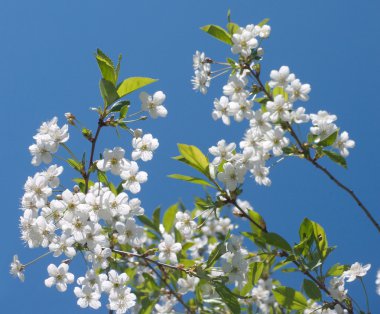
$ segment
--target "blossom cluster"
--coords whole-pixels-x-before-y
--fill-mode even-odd
[[[272,157],[279,158],[297,153],[298,138],[294,138],[293,125],[311,122],[309,129],[309,145],[330,146],[338,151],[342,157],[348,157],[349,149],[355,147],[355,142],[350,139],[346,131],[340,132],[335,123],[337,117],[321,109],[315,114],[308,114],[303,106],[296,106],[297,101],[307,102],[311,88],[309,84],[303,84],[290,70],[288,66],[283,66],[270,72],[270,80],[264,88],[257,85],[260,73],[261,47],[257,37],[262,39],[268,37],[271,29],[268,25],[260,26],[248,25],[244,28],[240,28],[232,36],[232,53],[239,54],[239,61],[231,65],[229,70],[224,70],[223,74],[231,71],[227,83],[223,87],[223,96],[214,100],[214,108],[212,114],[214,120],[221,119],[224,124],[231,125],[231,119],[237,122],[247,121],[250,125],[239,144],[240,152],[236,151],[237,145],[220,140],[217,144],[209,149],[210,153],[216,156],[212,164],[218,168],[213,171],[229,190],[233,191],[243,182],[246,173],[250,172],[258,184],[268,186],[272,183],[268,176],[270,168],[266,162]],[[210,71],[210,63],[218,63],[206,57],[204,52],[197,51],[193,58],[197,78],[202,72],[203,78]],[[197,79],[193,80],[194,89],[198,89],[205,94],[205,88],[209,86],[210,76],[204,85]],[[332,143],[325,143],[330,137],[334,137]],[[261,91],[263,98],[256,97]]]

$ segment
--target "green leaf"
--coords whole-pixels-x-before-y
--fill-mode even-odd
[[[266,224],[264,220],[260,214],[255,211],[251,209],[252,210],[248,210],[248,214],[253,221],[258,225],[259,225],[262,229],[261,229],[254,224],[252,223],[250,223],[251,228],[254,234],[261,235],[263,234],[262,228],[264,231],[266,228]]]
[[[207,186],[215,188],[214,185],[213,185],[206,181],[202,179],[190,176],[183,175],[179,174],[172,174],[167,176],[170,178],[186,181],[191,183],[198,184],[205,186]]]
[[[256,25],[261,26],[262,26],[266,25],[269,21],[271,19],[268,18],[266,18],[264,19]]]
[[[161,210],[160,207],[158,207],[154,210],[153,215],[153,223],[157,229],[159,229],[160,221],[160,214]]]
[[[159,299],[158,298],[154,299],[147,297],[148,298],[144,298],[141,303],[141,310],[140,308],[139,314],[151,314],[153,311],[154,313],[154,307],[159,301]]]
[[[283,87],[278,86],[273,89],[273,98],[274,98],[278,95],[282,95],[284,97],[285,101],[288,101],[288,95],[285,91]]]
[[[255,286],[261,277],[265,267],[265,264],[262,262],[255,262],[250,265],[250,268],[252,268],[252,284]]]
[[[121,120],[125,118],[128,112],[129,106],[130,105],[124,105],[120,110],[120,114],[119,119],[121,119]]]
[[[149,218],[144,215],[140,215],[142,216],[136,216],[139,221],[148,227],[154,230],[155,231],[160,234],[160,232],[159,230],[156,226]]]
[[[338,263],[336,264],[335,264],[327,271],[326,276],[330,276],[337,277],[342,275],[344,271],[345,271],[350,267],[346,265],[342,265]]]
[[[213,266],[218,259],[224,254],[227,252],[225,240],[224,242],[221,242],[216,246],[212,252],[209,257],[206,265],[206,269]]]
[[[97,49],[97,52],[95,56],[100,70],[103,78],[108,81],[112,83],[114,87],[115,86],[117,78],[115,74],[115,71],[114,66],[112,60],[99,49]]]
[[[231,22],[227,24],[227,28],[230,34],[232,35],[238,31],[240,29],[238,25],[234,23],[231,23]]]
[[[130,101],[122,100],[124,101],[120,101],[114,104],[111,109],[110,112],[120,112],[121,109],[125,106],[130,106]]]
[[[344,168],[348,169],[347,168],[347,164],[346,159],[339,154],[335,152],[326,150],[323,150],[323,152],[326,156],[330,158],[330,160],[331,160]]]
[[[175,219],[177,211],[178,211],[178,203],[174,204],[167,209],[163,217],[163,225],[165,229],[165,231],[169,233],[171,230],[174,224]]]
[[[313,257],[310,253],[309,250],[312,244],[314,243],[318,251],[318,255],[321,260],[324,260],[327,256],[329,252],[328,244],[326,235],[324,229],[320,225],[315,222],[305,218],[301,224],[299,234],[301,242],[295,250],[302,249],[302,254],[310,257],[310,260],[314,260],[315,264],[318,265],[318,260]]]
[[[216,25],[208,25],[201,27],[201,30],[205,31],[205,32],[219,40],[229,45],[232,45],[233,43],[231,39],[231,35],[225,30],[221,27]]]
[[[117,90],[117,94],[118,94],[120,98],[133,92],[134,91],[157,81],[157,79],[155,79],[144,77],[131,77],[126,79],[118,85]]]
[[[109,185],[108,179],[105,172],[99,171],[97,173],[98,181],[102,183],[108,187]]]
[[[227,19],[230,24],[231,21],[231,13],[230,9],[228,9],[227,14]]]
[[[316,144],[319,146],[325,147],[330,146],[334,144],[338,135],[339,129],[331,134],[326,138],[318,143]]]
[[[69,159],[71,158],[67,159],[67,162],[71,167],[79,172],[83,171],[82,170],[82,164],[79,162],[73,159]]]
[[[306,299],[301,292],[295,290],[289,287],[281,286],[280,286],[273,289],[273,293],[275,298],[278,303],[287,309],[292,310],[304,310],[308,308],[307,300]]]
[[[234,314],[238,314],[241,313],[240,305],[238,300],[236,297],[225,285],[221,284],[217,284],[216,287],[216,291],[222,299],[223,301]]]
[[[122,55],[120,54],[119,53],[117,65],[115,69],[116,82],[117,82],[119,75],[120,67],[122,59]]]
[[[208,171],[208,167],[209,163],[207,157],[202,153],[200,149],[195,146],[183,144],[178,144],[178,148],[182,158],[184,158],[186,163],[187,163],[191,166],[207,176],[208,178],[209,174]]]
[[[305,292],[310,299],[317,300],[321,300],[322,297],[320,289],[317,286],[314,282],[307,279],[304,279],[303,284],[303,288]]]
[[[114,103],[119,97],[116,91],[116,89],[114,85],[109,81],[103,78],[100,81],[99,86],[102,97],[106,105],[107,106],[108,106]]]
[[[291,252],[292,250],[292,249],[289,243],[283,238],[279,235],[275,233],[269,232],[271,233],[263,233],[263,236],[267,244],[274,246],[288,252]]]

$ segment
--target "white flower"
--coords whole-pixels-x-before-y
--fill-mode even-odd
[[[275,156],[279,156],[283,154],[282,148],[283,148],[289,145],[289,139],[285,137],[284,136],[284,131],[280,126],[276,126],[274,130],[271,130],[266,133],[265,133],[264,137],[263,146],[266,150],[267,151],[272,150]]]
[[[278,71],[273,69],[270,73],[271,82],[270,80],[269,85],[272,88],[279,86],[285,88],[288,84],[295,80],[295,76],[292,72],[291,74],[288,66],[281,66],[281,67]]]
[[[63,166],[51,165],[46,171],[41,173],[41,175],[45,176],[46,179],[48,184],[51,188],[57,188],[59,185],[60,184],[59,175],[61,175],[63,171]]]
[[[104,150],[103,157],[104,159],[97,161],[96,165],[98,169],[105,172],[110,170],[112,174],[116,175],[120,175],[122,169],[128,165],[128,161],[124,158],[125,151],[123,148],[119,147],[115,147],[113,150],[107,149]]]
[[[196,277],[194,277],[187,275],[187,277],[185,278],[180,278],[178,281],[178,285],[179,287],[178,292],[182,294],[185,294],[190,291],[195,291],[195,289],[200,280]]]
[[[269,168],[266,167],[261,165],[257,165],[251,169],[251,171],[255,177],[255,181],[260,185],[269,186],[271,185],[271,181],[268,177],[269,173]]]
[[[124,216],[128,215],[130,211],[130,207],[128,203],[128,196],[127,194],[123,192],[119,194],[116,196],[113,192],[109,191],[107,191],[102,195],[101,200],[102,206],[101,213],[100,213],[102,217],[110,219],[112,217],[123,216]]]
[[[340,277],[334,277],[330,280],[328,289],[330,293],[333,298],[339,300],[339,301],[343,301],[346,297],[348,290],[346,290],[344,286],[345,284],[344,277],[342,276]]]
[[[117,238],[121,245],[122,244],[128,244],[134,247],[140,247],[146,240],[144,229],[135,223],[135,219],[131,218],[128,218],[125,222],[117,221],[115,225],[115,228],[117,232]]]
[[[235,121],[240,122],[245,118],[246,119],[251,119],[253,115],[252,109],[251,109],[253,105],[253,101],[251,100],[243,99],[239,99],[239,102],[230,102],[229,105],[229,114],[233,116],[234,116]]]
[[[113,269],[108,272],[108,280],[105,280],[101,282],[101,287],[102,291],[104,291],[108,293],[117,293],[117,291],[124,288],[129,279],[128,275],[125,273],[121,273],[120,275]]]
[[[197,226],[196,222],[194,221],[188,213],[184,212],[177,212],[176,215],[176,219],[177,221],[175,225],[176,229],[186,238],[187,238],[191,237],[193,233]]]
[[[246,213],[248,213],[248,211],[254,209],[248,201],[243,201],[239,199],[237,199],[237,203],[242,210]],[[240,209],[235,206],[234,206],[232,211],[234,215],[240,215],[242,214],[240,210]]]
[[[226,144],[226,142],[223,138],[223,140],[218,141],[217,146],[213,146],[209,148],[209,153],[216,157],[213,159],[212,164],[216,166],[220,164],[223,160],[229,161],[234,157],[233,152],[236,148],[236,144],[234,143]]]
[[[290,85],[287,86],[285,90],[289,95],[289,100],[290,102],[294,102],[299,99],[300,100],[306,102],[309,98],[308,94],[310,93],[311,89],[310,85],[308,84],[302,84],[299,79],[294,79],[296,80],[291,81]]]
[[[380,270],[378,270],[377,273],[377,275],[375,283],[377,287],[376,290],[377,294],[380,295]]]
[[[54,264],[50,264],[47,269],[50,276],[49,278],[45,280],[45,285],[50,288],[54,285],[56,285],[56,287],[59,292],[63,292],[67,290],[67,284],[69,284],[73,283],[74,279],[74,275],[72,273],[68,273],[69,268],[68,264],[64,263],[61,263],[57,268]]]
[[[102,248],[98,243],[92,251],[88,251],[86,255],[86,258],[88,261],[93,263],[93,268],[95,269],[102,268],[100,269],[105,269],[108,267],[109,263],[108,259],[112,254],[112,253],[111,249],[107,248]]]
[[[360,263],[356,262],[353,264],[352,264],[349,270],[343,272],[342,277],[346,278],[347,283],[348,282],[351,282],[355,280],[358,277],[362,277],[366,275],[368,270],[371,268],[371,264],[367,264],[363,266]]]
[[[271,28],[269,25],[264,25],[260,28],[259,32],[259,36],[262,38],[268,38],[270,36]]]
[[[170,314],[174,313],[173,309],[177,302],[175,298],[169,296],[169,297],[165,295],[160,298],[160,303],[162,304],[156,304],[155,307],[155,311],[159,314]]]
[[[94,309],[98,309],[101,305],[101,303],[99,300],[101,296],[101,294],[97,291],[88,286],[83,286],[82,288],[76,287],[74,289],[74,293],[78,299],[77,303],[81,308],[85,308],[90,307]]]
[[[34,199],[35,203],[35,205],[39,208],[43,207],[47,202],[47,198],[52,194],[52,189],[46,184],[48,183],[45,176],[44,176],[39,173],[37,173],[33,178],[29,176],[24,186],[26,196]]]
[[[11,263],[10,272],[13,276],[17,276],[22,282],[25,280],[25,276],[23,272],[25,268],[25,267],[19,260],[17,255],[14,255],[13,258],[13,262]]]
[[[33,156],[32,161],[31,163],[35,166],[39,166],[42,162],[46,164],[47,164],[51,163],[52,159],[52,154],[54,154],[57,150],[57,145],[53,142],[49,140],[44,140],[41,138],[36,139],[36,144],[29,146],[29,150],[32,156]]]
[[[291,113],[291,121],[292,121],[299,124],[301,123],[305,123],[309,121],[310,119],[309,115],[307,114],[305,114],[305,109],[304,107],[300,107],[293,111]]]
[[[250,121],[250,126],[253,131],[257,134],[263,134],[268,131],[272,129],[272,126],[270,122],[270,112],[263,112],[260,110],[256,110],[258,111],[253,112],[252,117]]]
[[[345,131],[344,131],[337,137],[336,142],[332,146],[338,149],[339,149],[341,156],[346,157],[350,154],[349,153],[348,148],[353,148],[355,147],[355,143],[353,140],[349,139],[349,134]]]
[[[194,71],[198,70],[205,71],[210,71],[210,63],[208,62],[204,52],[202,52],[196,51],[196,52],[193,56],[193,65]]]
[[[120,175],[121,178],[126,181],[122,184],[122,185],[124,189],[128,190],[132,193],[135,194],[139,192],[140,192],[141,188],[140,184],[146,182],[148,178],[148,174],[147,173],[143,171],[139,171],[139,168],[136,162],[132,161],[129,166],[129,167],[123,169],[123,170]]]
[[[64,233],[59,237],[55,238],[49,246],[49,250],[54,253],[52,254],[56,257],[60,256],[63,252],[68,258],[72,258],[76,255],[76,251],[73,246],[75,242],[75,238]]]
[[[237,188],[238,184],[242,184],[244,182],[244,178],[246,171],[245,167],[244,167],[240,165],[236,165],[236,166],[229,162],[228,162],[223,165],[223,172],[218,173],[217,178],[225,184],[228,190],[233,191]]]
[[[153,96],[150,95],[145,92],[140,93],[140,99],[142,103],[142,110],[145,111],[149,112],[150,116],[155,119],[158,117],[166,117],[167,113],[167,109],[162,105],[165,100],[166,96],[165,95],[162,91],[158,91],[153,94]]]
[[[132,153],[132,158],[133,160],[137,160],[141,158],[141,160],[146,161],[150,161],[153,157],[153,152],[159,147],[159,143],[157,139],[153,138],[152,134],[146,134],[141,138],[142,137],[133,138],[132,143],[134,150]]]
[[[235,74],[230,76],[229,80],[227,85],[223,86],[223,93],[230,98],[231,101],[238,101],[241,99],[245,99],[249,95],[248,91],[244,89],[248,83],[248,79],[246,75]]]
[[[213,120],[222,119],[223,123],[227,125],[230,125],[230,105],[229,99],[225,96],[221,96],[220,100],[216,99],[214,101],[214,109],[212,113]]]
[[[232,53],[236,54],[240,54],[244,57],[248,57],[251,53],[251,50],[257,48],[258,44],[258,40],[254,37],[257,35],[254,28],[254,25],[248,25],[244,28],[240,27],[238,31],[237,32],[233,34],[232,39],[233,45],[231,49]]]
[[[193,85],[193,90],[199,90],[202,94],[206,94],[207,93],[207,89],[210,85],[211,78],[210,78],[209,74],[204,71],[196,70],[195,72],[195,76],[193,77],[191,81]]]
[[[110,302],[108,306],[110,310],[116,311],[116,314],[119,314],[126,313],[127,310],[132,307],[135,306],[136,302],[136,295],[132,293],[130,288],[123,288],[125,289],[120,289],[116,291],[112,291],[109,296],[109,302]]]
[[[160,243],[158,247],[160,252],[159,255],[159,261],[164,262],[168,260],[173,264],[175,264],[178,262],[176,254],[182,249],[182,245],[179,243],[175,243],[175,242],[174,238],[170,235],[168,234],[164,234],[163,236],[164,240]]]
[[[310,132],[314,135],[317,137],[313,140],[317,143],[323,140],[329,136],[337,130],[337,127],[333,122],[338,118],[334,115],[330,115],[328,112],[324,111],[318,111],[318,114],[310,114],[310,117],[312,121],[313,126],[311,127],[310,128]]]
[[[274,101],[268,101],[266,105],[268,112],[272,113],[271,114],[270,117],[272,121],[272,122],[276,122],[279,120],[286,121],[290,121],[291,116],[289,110],[293,109],[292,108],[292,104],[288,102],[287,103],[282,95],[277,95],[274,99]]]

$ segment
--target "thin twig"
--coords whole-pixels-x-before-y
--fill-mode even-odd
[[[83,174],[85,182],[85,195],[88,191],[89,180],[91,167],[93,164],[94,156],[96,143],[101,129],[105,124],[102,118],[99,118],[98,122],[98,126],[96,132],[95,137],[91,139],[91,150],[90,159],[87,171]]]

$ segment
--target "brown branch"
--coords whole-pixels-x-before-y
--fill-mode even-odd
[[[102,118],[99,118],[98,122],[98,126],[95,135],[91,140],[91,150],[90,159],[87,171],[86,170],[84,174],[85,186],[85,195],[88,191],[89,179],[90,175],[90,171],[93,164],[95,149],[99,134],[102,127],[106,125],[105,124]]]

